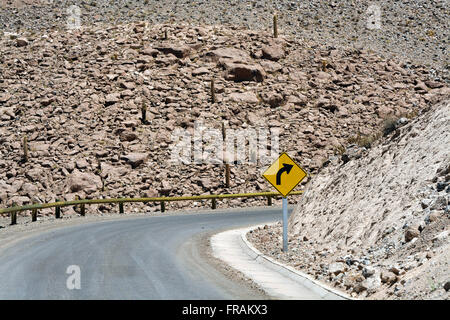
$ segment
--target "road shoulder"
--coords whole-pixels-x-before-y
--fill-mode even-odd
[[[210,239],[213,255],[214,257],[223,261],[249,278],[265,291],[269,295],[277,299],[312,300],[337,300],[350,299],[349,296],[325,285],[313,279],[309,276],[290,267],[283,265],[264,255],[251,245],[246,238],[246,233],[258,227],[258,226],[230,230],[216,234]]]

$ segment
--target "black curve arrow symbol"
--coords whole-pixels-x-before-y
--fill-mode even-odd
[[[286,172],[288,175],[293,167],[294,166],[289,164],[283,163],[283,167],[278,170],[276,177],[276,185],[281,185],[281,176],[283,172]]]

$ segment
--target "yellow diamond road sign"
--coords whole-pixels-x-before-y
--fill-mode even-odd
[[[264,172],[263,177],[271,184],[285,197],[304,179],[307,175],[306,171],[304,170],[291,159],[286,153],[282,153],[276,161]]]

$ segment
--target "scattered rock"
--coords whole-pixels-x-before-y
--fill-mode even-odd
[[[17,37],[16,42],[17,47],[24,47],[28,45],[29,43],[27,39],[25,38],[18,38]]]
[[[136,168],[142,164],[147,160],[148,156],[147,154],[143,153],[131,153],[122,157],[122,159],[126,160],[132,167],[132,168]]]
[[[363,268],[362,273],[365,278],[367,278],[373,276],[376,272],[377,271],[374,267],[368,266],[367,266]]]
[[[128,130],[124,131],[120,134],[120,139],[121,141],[125,141],[130,142],[135,140],[139,138],[138,137],[136,133],[131,131],[126,131]]]
[[[69,191],[74,193],[82,191],[88,194],[96,191],[102,187],[102,182],[100,177],[92,173],[86,172],[80,172],[76,170],[68,177],[68,187]]]
[[[252,92],[238,93],[240,92],[234,92],[229,95],[229,99],[232,101],[239,103],[246,103],[253,104],[257,104],[260,102],[259,101],[256,95]]]
[[[433,236],[432,242],[435,243],[439,242],[443,242],[447,240],[450,233],[450,230],[446,230],[441,232],[434,237]]]
[[[408,242],[409,242],[415,238],[416,238],[420,236],[420,231],[415,227],[408,227],[405,233],[405,241]]]
[[[367,278],[362,282],[361,283],[361,287],[369,293],[373,293],[377,291],[377,290],[381,285],[381,279],[379,274],[376,274],[372,276]]]
[[[176,57],[179,58],[183,58],[187,57],[190,53],[191,52],[191,48],[189,46],[182,44],[179,45],[171,43],[165,43],[155,47],[155,49],[160,51],[164,53],[165,54],[172,54]]]
[[[284,57],[285,52],[281,45],[271,44],[272,45],[267,45],[262,48],[262,58],[274,61],[277,61]]]
[[[265,93],[262,97],[263,101],[268,104],[272,107],[278,107],[284,104],[285,102],[284,98],[281,94],[274,92],[268,92],[270,93]]]
[[[80,159],[76,160],[76,167],[79,169],[86,169],[89,165],[89,164],[86,160],[86,159],[82,158],[84,159]]]
[[[243,63],[247,62],[251,60],[250,55],[246,52],[242,50],[234,48],[219,48],[207,53],[207,56],[211,57],[213,61],[217,62],[221,60],[228,60],[232,62],[238,62]]]
[[[113,93],[106,95],[105,100],[105,105],[108,106],[112,105],[120,101],[120,93]]]
[[[383,271],[381,274],[381,280],[382,282],[390,285],[396,283],[398,279],[397,275],[392,272],[388,271]]]
[[[445,286],[443,286],[446,291],[450,291],[450,281],[448,281],[443,285]]]
[[[245,64],[231,63],[226,65],[225,79],[237,82],[247,81],[251,81],[262,82],[266,75],[261,66],[255,65]]]
[[[338,263],[333,263],[328,266],[328,272],[331,274],[337,275],[346,271],[347,268],[345,264],[340,262],[336,262]]]

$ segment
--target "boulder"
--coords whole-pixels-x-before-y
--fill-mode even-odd
[[[207,74],[210,72],[208,68],[204,67],[200,67],[198,68],[197,68],[192,71],[192,75],[195,76]]]
[[[8,200],[8,206],[12,206],[14,202],[17,206],[22,206],[26,205],[31,204],[31,200],[29,197],[25,196],[14,196]]]
[[[125,141],[130,142],[135,140],[139,138],[138,137],[137,134],[131,131],[125,130],[120,135],[120,139],[121,141]]]
[[[229,95],[229,100],[239,103],[257,104],[260,102],[259,101],[255,93],[251,92],[240,93],[238,92],[234,92]]]
[[[145,197],[150,198],[158,197],[159,195],[158,191],[156,189],[150,188],[149,189],[145,191]]]
[[[237,82],[246,81],[252,81],[261,82],[265,79],[266,75],[264,71],[261,66],[253,64],[231,63],[227,63],[226,66],[225,79]]]
[[[31,198],[32,197],[38,193],[38,188],[35,184],[29,183],[24,183],[21,189],[24,194]]]
[[[30,180],[34,182],[40,181],[45,175],[42,169],[40,168],[35,168],[28,170],[25,174],[25,176]]]
[[[363,281],[360,284],[363,290],[365,290],[370,294],[375,292],[381,285],[381,278],[379,273],[367,278]]]
[[[208,53],[207,52],[207,56],[211,58],[211,60],[217,62],[224,59],[231,60],[231,62],[238,62],[243,63],[247,62],[251,60],[250,55],[246,52],[242,50],[234,48],[219,48],[217,49],[212,51]]]
[[[444,285],[444,289],[447,291],[450,291],[450,281],[447,281]]]
[[[262,58],[268,60],[277,61],[284,57],[285,53],[283,48],[279,45],[273,44],[269,45],[267,45],[262,48]]]
[[[102,182],[100,177],[92,173],[87,172],[85,173],[76,170],[69,176],[67,184],[69,191],[74,193],[82,191],[88,194],[96,191],[102,188]]]
[[[329,274],[337,275],[346,271],[347,268],[345,264],[340,262],[336,262],[329,265],[328,270]]]
[[[407,229],[405,233],[405,241],[408,242],[409,242],[413,239],[419,237],[420,233],[420,231],[415,227],[411,227]]]
[[[272,107],[278,107],[284,104],[285,102],[284,96],[276,92],[270,92],[262,95],[262,97],[263,101]]]
[[[271,74],[274,73],[281,71],[283,68],[283,66],[282,65],[278,63],[273,61],[264,60],[260,62],[260,64],[266,72]]]
[[[75,163],[76,167],[79,169],[86,169],[89,165],[89,164],[86,159],[82,158],[83,159],[77,159]]]
[[[382,283],[384,283],[389,284],[389,285],[394,283],[398,281],[397,275],[392,272],[388,271],[383,271],[381,274],[381,279]]]
[[[179,58],[183,58],[187,57],[190,53],[192,49],[188,46],[184,44],[177,44],[165,43],[155,47],[155,49],[164,53],[165,54],[172,54],[176,57]]]
[[[17,37],[16,42],[17,47],[23,47],[28,45],[29,43],[29,41],[25,38],[18,38]]]
[[[132,166],[132,168],[136,168],[147,160],[148,156],[147,154],[143,153],[131,153],[122,157],[122,159]]]
[[[141,51],[141,52],[143,55],[155,57],[159,54],[159,51],[153,48],[148,47]]]
[[[113,93],[106,95],[105,100],[105,105],[108,106],[116,103],[120,101],[120,93]]]
[[[450,230],[446,230],[441,232],[432,238],[432,241],[433,243],[444,242],[448,239],[450,234]]]
[[[50,144],[40,142],[36,143],[30,144],[30,149],[36,157],[37,156],[48,156],[50,155],[49,151],[50,147]]]
[[[374,267],[368,266],[367,266],[363,268],[362,273],[365,278],[367,278],[373,276],[376,272],[377,271]]]

